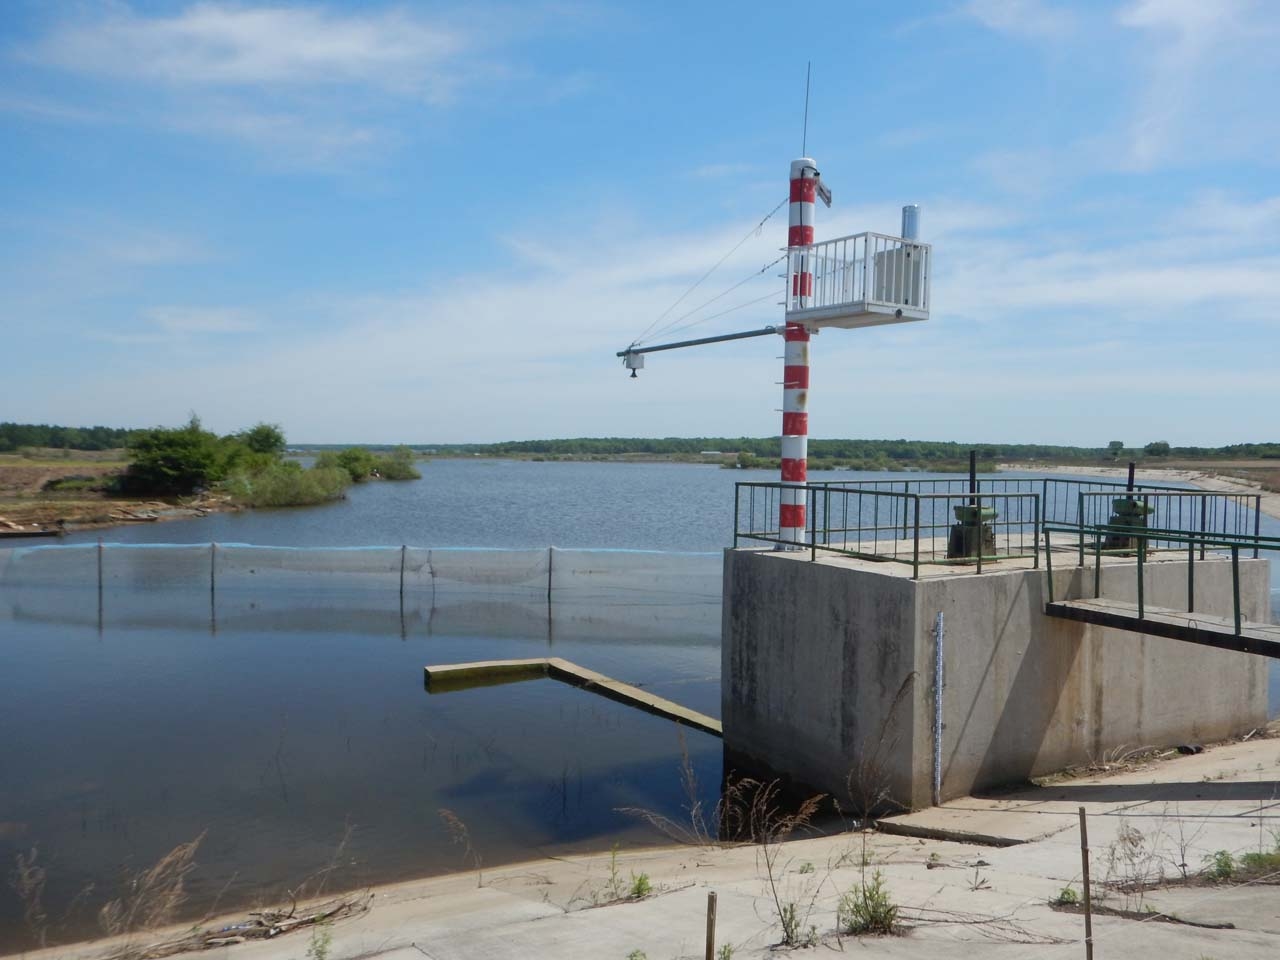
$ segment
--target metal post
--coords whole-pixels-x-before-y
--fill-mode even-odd
[[[974,533],[976,542],[977,565],[976,572],[981,574],[983,567],[984,532],[982,519],[981,496],[976,495],[972,499],[976,513]],[[975,492],[976,482],[973,476],[973,461],[971,452],[971,492]]]
[[[1080,832],[1085,920],[1085,938],[1086,960],[1093,960],[1093,945],[1091,915],[1091,894],[1089,852],[1085,809],[1082,805],[1078,810]]]
[[[1194,537],[1188,541],[1188,612],[1194,612],[1194,573],[1195,551],[1195,544]]]
[[[735,493],[734,502],[733,537],[733,547],[737,549],[739,542],[740,501],[741,483],[735,483],[734,492]]]
[[[1042,501],[1040,495],[1035,495],[1034,504],[1033,550],[1034,556],[1033,565],[1033,569],[1039,569],[1040,562],[1039,551],[1040,530],[1042,521]]]
[[[216,633],[216,542],[211,542],[210,573],[210,601],[211,631]]]
[[[1095,591],[1095,599],[1100,598],[1101,562],[1101,551],[1102,537],[1100,536],[1095,539],[1094,589]]]
[[[1235,635],[1241,635],[1242,629],[1242,617],[1240,591],[1239,562],[1239,545],[1234,543],[1231,547],[1232,559],[1232,578],[1234,613],[1234,625]]]
[[[1046,525],[1044,531],[1048,597],[1049,603],[1054,603],[1054,588],[1050,532]]]
[[[1146,538],[1141,536],[1137,538],[1138,547],[1137,556],[1137,571],[1138,577],[1137,590],[1138,616],[1141,620],[1144,615],[1144,559],[1146,551]]]
[[[97,544],[97,597],[98,631],[101,635],[103,628],[103,552],[104,548],[102,538],[99,536]]]
[[[935,631],[934,691],[933,752],[933,780],[932,803],[939,806],[942,780],[943,689],[944,683],[944,613],[939,611],[936,618]]]
[[[554,645],[553,611],[552,600],[552,589],[553,567],[554,546],[548,546],[548,570],[546,599],[548,648]]]
[[[817,490],[811,486],[807,488],[807,494],[810,529],[809,531],[810,543],[811,562],[816,561],[817,537],[817,533],[816,529],[817,519],[816,503],[817,497]]]
[[[807,405],[809,390],[809,354],[810,332],[803,324],[787,322],[784,333],[783,417],[781,441],[781,481],[783,485],[779,514],[779,539],[785,544],[794,544],[792,550],[802,545],[806,527],[807,439],[808,434]],[[801,310],[812,303],[813,277],[811,265],[803,251],[814,243],[814,217],[818,172],[813,159],[801,158],[791,162],[788,244],[789,274],[789,304]]]
[[[914,524],[913,547],[913,579],[919,579],[920,522],[920,497],[918,494],[913,497],[914,503]]]
[[[1200,527],[1200,532],[1203,538],[1207,530],[1207,494],[1200,497],[1201,512]],[[1205,544],[1202,538],[1201,542],[1200,559],[1205,560]]]
[[[707,900],[706,941],[705,960],[715,960],[715,938],[717,903],[717,894],[709,891]]]
[[[1260,536],[1261,496],[1260,494],[1255,496],[1254,501],[1254,530],[1255,544],[1253,558],[1259,559],[1259,546],[1256,539]]]
[[[903,539],[907,539],[908,533],[907,501],[905,497],[909,492],[909,482],[904,480],[903,487],[904,496],[903,505]]]
[[[405,627],[404,596],[407,545],[402,544],[400,559],[399,582],[399,611],[401,634],[401,639],[405,638],[406,631]]]
[[[1085,497],[1082,490],[1078,494],[1078,509],[1077,520],[1079,527],[1079,551],[1078,566],[1084,568],[1084,509]]]

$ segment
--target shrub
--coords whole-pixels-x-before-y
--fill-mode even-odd
[[[871,881],[855,885],[852,889],[841,896],[837,910],[838,925],[843,932],[856,935],[863,934],[893,934],[898,911],[897,905],[891,902],[881,873],[878,869],[873,874]]]
[[[376,456],[364,447],[353,447],[338,451],[325,451],[319,454],[315,462],[315,467],[333,467],[346,470],[353,482],[360,482],[372,478],[395,480],[420,479],[421,475],[413,465],[413,454],[411,449],[402,445],[387,456]]]
[[[129,492],[147,495],[188,495],[201,488],[223,479],[226,474],[226,453],[218,436],[203,429],[198,418],[193,415],[186,426],[179,428],[157,428],[135,432],[131,437],[128,448],[132,459],[121,485]]]
[[[338,468],[346,471],[352,482],[361,482],[372,476],[377,464],[377,458],[363,447],[353,447],[338,451],[324,451],[316,459],[315,468]]]
[[[414,456],[412,450],[404,444],[396,448],[391,454],[377,459],[376,470],[383,480],[404,480],[421,479],[421,474],[414,466]]]
[[[1055,898],[1050,901],[1051,905],[1064,906],[1073,906],[1079,904],[1080,901],[1079,894],[1069,885],[1063,888]]]
[[[1206,874],[1210,879],[1217,881],[1229,881],[1236,873],[1236,864],[1231,853],[1225,850],[1220,850],[1203,858],[1207,865]]]
[[[275,424],[259,423],[253,427],[234,434],[233,438],[254,453],[265,454],[278,457],[284,453],[286,446],[285,436],[279,426]]]
[[[296,463],[282,462],[255,473],[241,472],[229,479],[224,487],[239,504],[252,507],[278,507],[311,505],[340,498],[351,482],[348,474],[340,469],[318,467],[303,471]]]
[[[649,895],[652,891],[652,887],[650,879],[646,873],[641,873],[637,875],[633,872],[631,876],[630,899],[641,899]]]

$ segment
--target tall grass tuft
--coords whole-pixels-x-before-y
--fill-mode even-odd
[[[28,854],[19,852],[15,857],[15,868],[10,879],[11,886],[22,902],[24,923],[41,948],[47,947],[47,935],[48,919],[43,906],[43,894],[47,876],[44,868],[38,864],[38,850],[33,846]]]
[[[99,922],[105,933],[112,936],[154,929],[170,922],[187,899],[186,878],[195,866],[195,856],[205,836],[203,832],[193,840],[175,847],[161,858],[152,867],[126,877],[123,891],[120,897],[107,902],[99,911]]]
[[[344,469],[329,467],[317,467],[305,470],[295,463],[284,462],[275,464],[255,473],[237,473],[222,486],[240,504],[251,507],[279,507],[312,505],[342,498],[351,481],[349,475]]]

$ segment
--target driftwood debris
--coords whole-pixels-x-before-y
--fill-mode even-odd
[[[369,909],[374,894],[366,891],[358,894],[341,897],[298,910],[296,908],[250,912],[246,921],[208,929],[197,927],[172,938],[147,944],[127,943],[108,955],[104,960],[153,960],[178,954],[247,942],[253,940],[270,939],[306,927],[330,922],[363,913]]]

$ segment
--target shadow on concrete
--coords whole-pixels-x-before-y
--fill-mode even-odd
[[[1000,713],[974,781],[979,784],[1025,780],[1038,773],[1037,762],[1058,716],[1066,718],[1067,724],[1088,711],[1079,701],[1084,694],[1076,677],[1077,662],[1086,651],[1079,630],[1063,629],[1057,620],[1043,624],[1044,635],[1029,640],[1010,624],[1016,612],[1028,608],[1034,621],[1044,604],[1044,577],[1019,579],[1013,597],[1007,602],[1004,619],[997,627],[995,641],[955,747],[958,751],[975,708],[990,696],[1002,701]],[[1017,663],[1016,673],[1000,688],[995,669],[996,660]],[[1019,658],[1002,652],[1008,645],[1025,645],[1025,651]],[[1079,589],[1078,571],[1072,574],[1070,591]]]
[[[1061,801],[1107,803],[1170,802],[1200,801],[1205,802],[1232,801],[1246,801],[1269,802],[1280,805],[1280,781],[1272,780],[1255,781],[1181,781],[1140,783],[1061,784],[1001,797],[1007,800]],[[1270,814],[1280,816],[1279,805]]]

